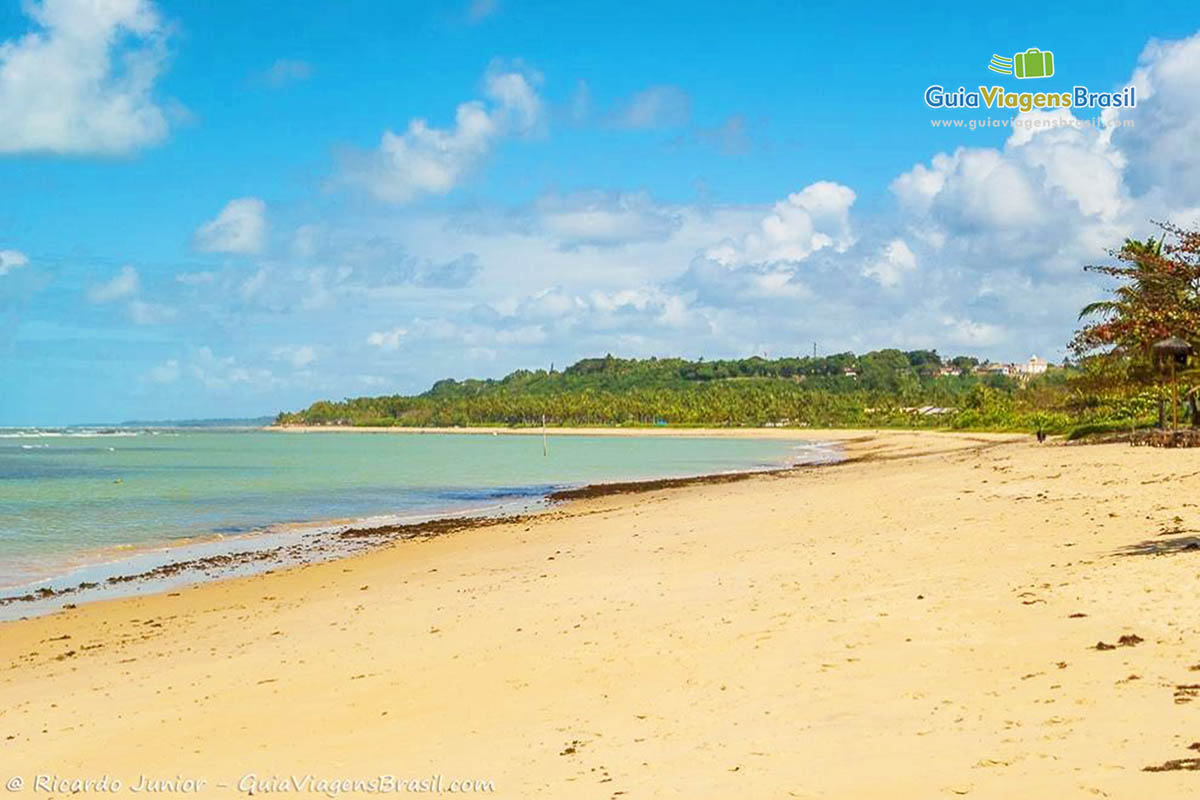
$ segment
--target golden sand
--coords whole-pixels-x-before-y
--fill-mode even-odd
[[[1196,792],[1200,702],[1200,576],[1199,451],[1038,445],[1028,438],[939,434],[805,434],[842,437],[856,462],[745,480],[575,501],[533,519],[393,545],[354,558],[188,588],[177,593],[97,603],[42,618],[0,625],[0,783],[21,776],[29,796],[36,775],[90,779],[204,781],[201,797],[245,796],[238,788],[294,777],[311,782],[396,777],[491,780],[496,798],[690,798],[1183,797]]]

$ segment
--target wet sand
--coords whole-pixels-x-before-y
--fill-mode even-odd
[[[0,624],[0,782],[21,775],[30,795],[34,777],[198,780],[202,797],[244,796],[237,785],[287,778],[368,780],[375,776],[492,780],[496,797],[1180,797],[1194,791],[1200,757],[1200,564],[1200,452],[1107,446],[1038,446],[1029,438],[978,435],[804,431],[846,441],[848,462],[742,478],[592,491],[541,514],[408,536],[379,533],[380,546],[362,555],[157,595],[94,603],[38,619]]]

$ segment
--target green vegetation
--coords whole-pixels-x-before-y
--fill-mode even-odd
[[[893,349],[815,357],[719,360],[589,358],[560,371],[518,370],[499,380],[441,380],[423,395],[372,397],[317,402],[304,411],[279,414],[278,424],[378,426],[535,426],[545,422],[553,426],[717,426],[910,427],[1063,433],[1071,439],[1163,424],[1168,371],[1154,354],[1153,343],[1170,335],[1200,345],[1200,233],[1164,224],[1160,239],[1129,240],[1112,254],[1119,264],[1084,268],[1116,280],[1112,299],[1087,305],[1080,316],[1085,322],[1071,343],[1074,361],[1033,376],[998,373],[969,355],[944,360],[933,350],[902,351]],[[1200,371],[1178,362],[1175,370],[1192,425],[1200,425]]]
[[[1057,368],[1024,381],[1004,374],[975,373],[978,358],[961,357],[944,361],[935,351],[881,350],[860,356],[850,353],[814,358],[746,359],[714,361],[688,361],[676,358],[635,360],[612,357],[585,359],[559,372],[518,370],[499,380],[441,380],[423,394],[348,399],[341,402],[317,402],[303,412],[279,414],[279,424],[382,426],[540,426],[543,414],[551,426],[889,426],[979,429],[1067,431],[1075,418],[1064,405],[1068,370]]]
[[[1112,299],[1088,304],[1079,315],[1085,322],[1070,343],[1080,366],[1080,375],[1075,384],[1081,394],[1088,396],[1096,407],[1109,407],[1117,416],[1133,420],[1157,418],[1158,427],[1166,426],[1167,383],[1178,377],[1179,395],[1187,413],[1180,415],[1194,427],[1200,424],[1200,371],[1195,368],[1196,359],[1181,356],[1178,361],[1155,352],[1155,343],[1176,336],[1194,348],[1200,343],[1200,231],[1191,231],[1163,222],[1160,236],[1142,241],[1126,239],[1121,248],[1112,253],[1118,264],[1084,267],[1089,271],[1113,278]]]

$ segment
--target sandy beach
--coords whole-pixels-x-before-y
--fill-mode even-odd
[[[825,430],[789,427],[765,428],[731,427],[727,428],[647,427],[574,427],[569,426],[535,427],[480,426],[464,427],[437,427],[403,426],[381,427],[337,425],[293,425],[270,425],[263,430],[288,434],[322,433],[410,435],[443,434],[491,436],[543,436],[657,437],[752,438],[759,439],[766,438],[792,440],[841,440],[855,438],[855,431]]]
[[[484,796],[511,798],[761,797],[834,798],[1182,797],[1196,791],[1200,707],[1200,509],[1191,492],[1200,474],[1200,452],[1103,446],[1038,445],[1029,437],[971,434],[803,431],[776,434],[843,440],[849,461],[740,480],[597,496],[566,502],[541,515],[382,547],[364,555],[157,595],[90,604],[42,618],[0,624],[0,776],[14,796],[65,797],[73,780],[121,780],[123,793],[145,781],[214,798],[274,793],[286,780],[301,780],[300,795],[385,775],[435,782],[486,781]],[[35,791],[39,774],[58,781],[50,791]]]

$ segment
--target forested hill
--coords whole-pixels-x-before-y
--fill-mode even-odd
[[[861,355],[846,353],[822,357],[689,361],[679,358],[623,359],[610,356],[585,359],[562,370],[518,370],[499,380],[441,380],[421,395],[353,398],[339,402],[321,401],[300,412],[279,414],[278,425],[424,426],[540,425],[544,414],[548,425],[679,425],[757,426],[766,425],[931,425],[970,428],[1061,428],[1069,423],[1062,407],[1067,372],[1059,367],[1029,380],[981,371],[979,359],[963,356],[944,361],[935,351],[880,350]]]

